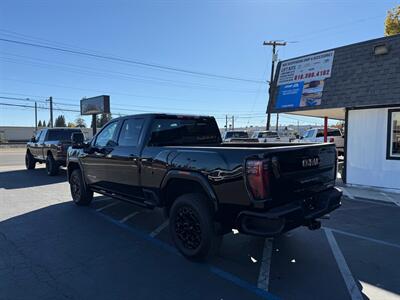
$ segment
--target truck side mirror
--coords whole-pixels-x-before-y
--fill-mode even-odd
[[[35,143],[36,142],[36,138],[35,137],[31,137],[30,142]]]
[[[83,133],[79,132],[75,132],[77,133],[72,133],[71,138],[72,144],[72,148],[76,149],[80,149],[84,147],[84,137]]]

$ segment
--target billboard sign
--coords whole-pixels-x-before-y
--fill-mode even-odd
[[[281,63],[277,84],[278,92],[276,104],[276,108],[291,108],[313,106],[317,106],[321,104],[322,93],[324,88],[325,79],[330,77],[333,63],[334,51],[330,51],[287,61]]]
[[[105,114],[111,113],[110,112],[110,96],[104,95],[100,96],[82,99],[80,103],[81,113],[81,115]]]

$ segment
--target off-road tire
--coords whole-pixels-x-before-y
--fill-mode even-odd
[[[46,171],[49,176],[53,176],[58,174],[59,170],[59,166],[57,162],[56,162],[51,154],[48,154],[46,158]]]
[[[28,170],[30,170],[35,169],[36,163],[36,161],[33,156],[29,151],[27,151],[25,157],[25,165]]]
[[[71,195],[75,204],[81,206],[86,206],[90,204],[93,198],[93,191],[90,190],[85,183],[83,179],[81,170],[79,169],[75,169],[71,174],[69,179]]]
[[[214,255],[218,252],[221,242],[222,236],[217,234],[213,217],[212,207],[208,198],[202,194],[196,193],[182,195],[175,200],[171,208],[169,224],[170,233],[176,247],[183,255],[189,259],[196,261],[202,261]]]

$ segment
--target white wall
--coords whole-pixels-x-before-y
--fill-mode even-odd
[[[0,142],[9,141],[18,141],[25,142],[29,140],[33,135],[35,131],[35,127],[31,127],[5,126],[0,126]],[[86,139],[90,139],[92,136],[92,129],[90,128],[82,128],[82,130],[84,134]]]
[[[350,110],[348,117],[347,148],[347,183],[372,186],[386,188],[400,189],[400,160],[386,160],[387,134],[388,108],[380,108],[377,109]]]

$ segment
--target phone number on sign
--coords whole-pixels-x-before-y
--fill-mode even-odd
[[[330,76],[330,70],[320,70],[322,71],[315,72],[311,72],[303,74],[296,75],[294,76],[294,80],[299,80],[311,78],[315,77],[326,76],[326,77]]]

